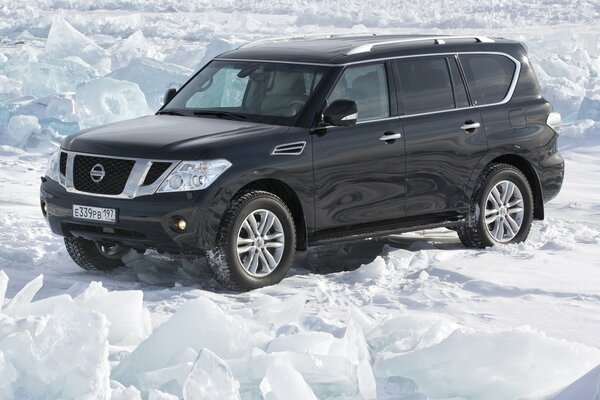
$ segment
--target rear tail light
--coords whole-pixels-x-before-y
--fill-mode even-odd
[[[552,112],[548,115],[547,119],[546,124],[551,128],[558,134],[560,134],[560,132],[562,124],[561,115],[556,112]]]

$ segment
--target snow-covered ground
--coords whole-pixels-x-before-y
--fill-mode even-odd
[[[4,0],[0,5],[0,271],[0,369],[0,399],[168,399],[175,397],[190,399],[512,399],[597,400],[600,395],[600,38],[600,3],[594,0],[464,2],[453,0],[426,0],[394,2],[337,0],[324,3],[283,1],[237,2],[232,1],[134,0]],[[148,254],[128,256],[127,267],[106,274],[81,271],[67,256],[61,238],[51,235],[39,211],[38,187],[48,151],[64,136],[83,128],[149,113],[158,108],[165,88],[179,84],[214,55],[254,38],[318,32],[349,32],[415,33],[437,32],[502,36],[526,41],[545,93],[567,123],[559,144],[568,165],[562,193],[547,206],[546,221],[535,222],[527,243],[485,250],[465,250],[452,230],[436,230],[355,243],[322,246],[300,255],[288,278],[276,286],[242,294],[224,291],[207,275],[202,261]]]

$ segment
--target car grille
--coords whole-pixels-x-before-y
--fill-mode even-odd
[[[143,186],[150,185],[156,182],[157,180],[172,164],[171,162],[153,162],[144,180]]]
[[[76,190],[90,193],[110,195],[118,195],[122,193],[135,163],[135,160],[118,159],[88,156],[77,155],[74,157],[73,178],[73,184]],[[98,182],[93,181],[90,172],[99,163],[104,169],[104,177]]]

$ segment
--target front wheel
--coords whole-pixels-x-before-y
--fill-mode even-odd
[[[122,259],[130,250],[130,248],[121,244],[112,242],[97,242],[74,237],[64,237],[65,246],[69,255],[75,263],[83,269],[88,270],[99,270],[104,271],[113,269],[124,265]]]
[[[468,247],[483,248],[500,244],[521,243],[527,238],[533,217],[533,197],[531,188],[527,179],[520,170],[510,165],[501,163],[491,165],[483,172],[473,196],[470,211],[466,222],[458,227],[457,232],[462,243]]]
[[[273,194],[262,191],[249,191],[241,194],[233,200],[224,215],[216,241],[215,247],[207,253],[207,266],[214,278],[222,285],[233,290],[244,291],[275,284],[283,279],[295,257],[296,237],[294,221],[290,211],[282,200]]]

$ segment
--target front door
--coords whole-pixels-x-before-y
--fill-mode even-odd
[[[346,127],[331,127],[315,131],[312,136],[313,148],[316,220],[315,225],[318,230],[341,228],[353,228],[379,222],[389,223],[404,216],[405,176],[404,141],[401,129],[401,121],[393,116],[390,105],[390,90],[388,86],[388,74],[385,63],[350,66],[343,72],[334,89],[328,98],[328,104],[337,99],[349,99],[357,102],[358,120],[357,125]]]

